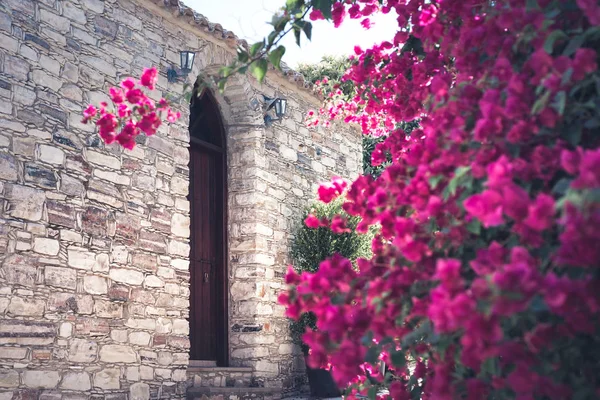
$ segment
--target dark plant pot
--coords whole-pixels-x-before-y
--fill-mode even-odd
[[[310,396],[313,398],[329,398],[340,397],[342,394],[335,382],[329,370],[323,369],[314,369],[309,367],[308,363],[306,363],[306,370],[310,391]],[[308,355],[308,348],[304,349],[305,362]]]

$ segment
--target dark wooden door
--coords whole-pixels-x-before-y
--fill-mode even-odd
[[[222,300],[223,272],[223,223],[224,219],[223,188],[223,154],[197,142],[191,142],[190,153],[190,186],[191,230],[190,271],[190,325],[191,359],[217,361],[221,358],[220,351],[223,333],[223,317],[225,313]]]

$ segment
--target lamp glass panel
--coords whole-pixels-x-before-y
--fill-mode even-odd
[[[180,53],[181,57],[181,69],[186,71],[190,71],[192,69],[195,56],[195,53],[190,51],[183,51]]]
[[[284,116],[286,112],[287,106],[287,100],[285,99],[280,99],[279,102],[279,108],[278,113],[280,117]]]

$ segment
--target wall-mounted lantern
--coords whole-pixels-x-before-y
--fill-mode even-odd
[[[278,121],[282,119],[286,112],[287,108],[287,100],[279,97],[275,98],[270,98],[264,95],[265,104],[264,121],[266,127],[270,126],[274,121]],[[275,113],[275,117],[271,116],[268,111],[274,109]]]
[[[176,82],[179,77],[185,75],[189,74],[192,70],[195,57],[195,52],[186,50],[180,52],[180,65],[179,72],[174,66],[167,70],[167,78],[169,82]]]

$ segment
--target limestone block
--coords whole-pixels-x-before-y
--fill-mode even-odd
[[[16,79],[22,82],[27,80],[30,68],[30,64],[26,61],[8,54],[4,54],[4,69],[3,73]]]
[[[154,378],[154,368],[151,367],[146,365],[141,365],[140,368],[140,376],[142,380],[153,380]]]
[[[70,247],[67,249],[68,261],[68,265],[74,268],[88,270],[92,270],[96,262],[95,254],[86,250],[86,249],[78,247]]]
[[[94,374],[93,380],[95,388],[105,389],[107,390],[120,389],[120,369],[116,368],[107,368]]]
[[[60,380],[60,375],[58,371],[52,370],[27,370],[22,373],[23,384],[30,388],[37,388],[52,389],[56,387]]]
[[[65,322],[61,324],[59,328],[59,336],[64,338],[68,338],[71,337],[73,330],[73,326],[71,323]]]
[[[164,379],[168,380],[171,379],[171,371],[170,369],[160,368],[156,368],[155,371],[155,376],[160,379]]]
[[[247,348],[243,348],[234,350],[231,354],[232,359],[233,358],[248,359],[266,357],[269,355],[269,349],[266,347],[251,347]]]
[[[187,377],[187,374],[185,369],[175,369],[177,370],[173,370],[171,379],[176,382],[181,382],[186,381]]]
[[[128,337],[128,332],[127,330],[113,329],[110,335],[112,340],[114,341],[123,343],[127,341]]]
[[[127,262],[128,258],[128,251],[126,246],[113,246],[110,257],[112,262],[117,263],[123,264]]]
[[[84,339],[72,339],[70,342],[68,356],[69,361],[79,363],[89,363],[95,361],[97,357],[97,352],[98,346],[96,342]]]
[[[26,286],[32,286],[35,284],[37,275],[36,259],[29,256],[18,254],[10,254],[5,259],[2,265],[1,271],[2,271],[4,278],[9,284],[16,284]]]
[[[70,27],[70,21],[66,18],[60,16],[53,11],[55,10],[51,10],[44,8],[40,8],[40,20],[46,23],[50,26],[59,31],[65,33],[69,31]]]
[[[7,309],[7,312],[13,315],[20,316],[42,316],[44,312],[45,308],[45,303],[44,299],[30,298],[12,297],[9,305]]]
[[[135,270],[122,268],[111,268],[109,274],[110,278],[115,281],[124,283],[132,285],[141,285],[144,280],[144,274],[141,272]]]
[[[95,302],[94,311],[97,316],[101,318],[115,318],[119,319],[123,317],[123,304],[111,301],[101,300],[96,300]]]
[[[173,356],[171,352],[160,352],[159,351],[157,360],[159,365],[170,365],[172,364],[174,360]]]
[[[8,53],[16,53],[18,49],[18,41],[13,37],[0,33],[0,48],[7,50]]]
[[[150,388],[148,384],[142,383],[135,383],[130,386],[129,395],[129,400],[150,400]],[[154,378],[149,378],[152,379]]]
[[[6,181],[16,181],[18,176],[17,162],[14,157],[9,154],[5,153],[0,153],[0,179]]]
[[[85,275],[83,281],[83,285],[84,291],[90,294],[104,294],[108,293],[108,286],[106,278],[94,275]]]
[[[6,185],[6,196],[10,201],[10,210],[9,212],[12,217],[24,219],[31,221],[38,221],[42,218],[43,206],[45,199],[45,194],[43,191],[24,186],[8,184],[10,185]]]
[[[86,153],[87,161],[95,165],[112,169],[119,170],[121,169],[121,161],[117,158],[113,156],[106,155],[89,149]]]
[[[86,391],[91,389],[91,385],[90,376],[87,372],[67,372],[64,376],[60,385],[61,389],[82,391]]]
[[[26,348],[10,347],[0,347],[0,359],[22,359],[26,357],[27,355],[28,349]]]
[[[187,196],[189,191],[189,181],[186,179],[182,177],[176,175],[171,178],[170,184],[172,193]]]
[[[190,235],[190,220],[189,216],[177,213],[174,213],[171,220],[171,233],[177,236],[188,238]]]
[[[41,161],[46,162],[50,164],[60,165],[65,162],[65,153],[60,149],[53,146],[50,146],[43,144],[38,147],[38,159]]]
[[[7,388],[14,388],[19,386],[19,373],[14,370],[10,370],[2,369],[0,372],[0,387]]]
[[[86,16],[84,11],[76,7],[73,3],[69,2],[62,2],[62,15],[80,24],[86,24],[87,20]]]
[[[134,350],[130,346],[122,345],[105,345],[101,347],[99,355],[101,361],[109,363],[135,363],[137,360],[137,356]]]
[[[154,275],[148,275],[144,280],[144,287],[148,288],[155,288],[162,287],[164,286],[164,282],[156,276]]]
[[[148,346],[150,342],[151,336],[146,332],[133,332],[129,334],[129,342],[132,344],[142,346]]]
[[[189,244],[187,243],[182,242],[174,240],[170,240],[169,243],[169,254],[176,256],[187,257],[189,256],[190,248]]]
[[[45,71],[35,69],[32,73],[32,80],[36,85],[46,87],[50,89],[55,92],[59,91],[63,84],[63,81],[58,78],[53,76]]]
[[[68,289],[75,289],[77,282],[77,275],[75,270],[68,268],[46,266],[44,273],[45,283],[50,286],[60,287]]]

